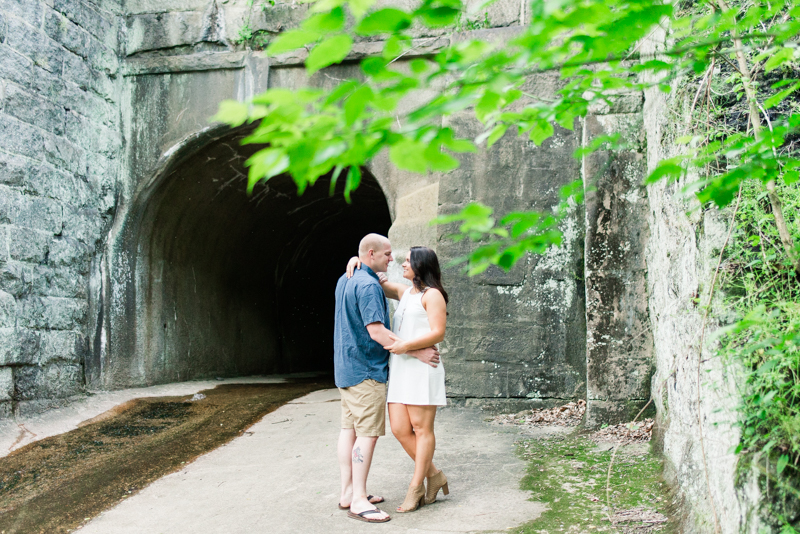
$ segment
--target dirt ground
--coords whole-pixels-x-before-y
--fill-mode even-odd
[[[254,423],[287,402],[316,390],[333,387],[326,379],[295,380],[288,383],[276,384],[229,384],[203,391],[192,400],[190,396],[137,399],[88,421],[76,430],[29,444],[0,459],[0,533],[55,533],[70,532],[88,519],[113,506],[153,481],[242,434]]]

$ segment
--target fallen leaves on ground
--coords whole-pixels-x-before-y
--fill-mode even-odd
[[[624,445],[634,443],[641,443],[650,441],[654,424],[654,419],[645,419],[641,421],[608,426],[597,431],[591,434],[590,438],[597,442],[607,442]]]
[[[487,420],[499,424],[509,424],[525,426],[577,426],[581,421],[585,412],[586,404],[585,400],[580,400],[562,406],[549,409],[526,410],[513,414],[500,414]]]
[[[666,523],[669,519],[664,515],[653,510],[642,507],[637,507],[632,509],[616,511],[611,517],[611,523],[616,524],[630,522],[637,522],[655,524]]]
[[[630,509],[616,511],[610,518],[612,524],[616,526],[621,525],[623,534],[647,534],[661,531],[661,527],[669,520],[666,516],[654,510],[643,507],[637,507]]]

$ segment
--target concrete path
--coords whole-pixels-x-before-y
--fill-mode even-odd
[[[369,492],[382,495],[388,500],[380,506],[394,517],[389,523],[371,524],[355,521],[337,509],[339,475],[335,449],[339,423],[339,396],[337,390],[318,391],[284,406],[263,418],[241,437],[201,457],[181,471],[162,478],[80,528],[80,534],[285,533],[399,533],[414,532],[437,533],[503,531],[534,519],[546,508],[544,504],[528,500],[529,494],[518,489],[525,464],[515,456],[513,443],[517,435],[514,429],[499,429],[484,423],[478,411],[446,408],[437,414],[437,445],[436,462],[449,476],[451,494],[414,513],[398,514],[393,511],[403,500],[414,465],[390,433],[378,442],[369,481]]]

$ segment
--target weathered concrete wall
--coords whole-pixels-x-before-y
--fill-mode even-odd
[[[10,414],[12,402],[35,408],[41,399],[64,397],[84,390],[84,362],[93,332],[89,329],[90,274],[96,267],[94,260],[114,212],[116,180],[120,163],[118,50],[121,6],[115,1],[7,0],[0,1],[0,417]]]
[[[715,532],[712,501],[723,533],[760,533],[757,513],[758,487],[748,482],[742,487],[736,484],[736,456],[731,452],[739,442],[736,407],[739,403],[735,370],[723,363],[708,343],[719,324],[711,319],[706,329],[706,345],[701,353],[700,342],[703,314],[700,302],[706,304],[718,255],[727,234],[730,214],[712,208],[702,209],[697,202],[681,193],[685,181],[669,184],[662,181],[648,187],[650,240],[646,252],[650,321],[654,343],[656,373],[652,380],[652,395],[657,409],[658,439],[667,462],[668,477],[677,488],[687,514],[686,530],[700,534]],[[674,141],[681,135],[681,117],[684,103],[667,97],[658,90],[648,90],[645,95],[644,115],[647,139],[647,160],[650,171],[660,159],[678,155],[680,148]],[[657,52],[666,38],[662,32],[652,35],[642,48],[644,54]]]
[[[490,398],[502,410],[551,404],[585,397],[585,321],[583,275],[583,209],[578,206],[563,223],[564,243],[543,255],[529,255],[508,272],[493,268],[471,279],[454,267],[445,271],[447,287],[452,291],[446,343],[447,386],[449,396],[471,403],[486,404]],[[440,213],[454,213],[469,202],[477,200],[493,207],[498,215],[518,210],[550,211],[560,202],[560,187],[581,178],[579,162],[571,156],[581,142],[580,125],[573,132],[559,127],[554,136],[538,147],[524,138],[507,135],[485,153],[464,156],[459,169],[442,177],[439,188]],[[464,241],[455,243],[445,238],[451,228],[440,228],[439,252],[444,263],[466,254],[470,244]],[[476,137],[482,126],[466,111],[447,120],[458,136]],[[546,97],[557,89],[559,81],[553,77],[543,76],[530,80],[527,91]]]

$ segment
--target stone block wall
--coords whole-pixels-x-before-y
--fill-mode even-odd
[[[88,347],[90,275],[96,251],[114,212],[115,182],[120,162],[118,51],[120,39],[120,4],[109,0],[0,0],[0,417],[10,415],[13,405],[27,406],[44,399],[61,398],[78,393],[84,388],[83,363]]]

